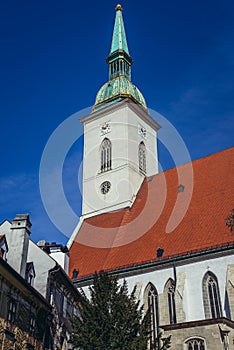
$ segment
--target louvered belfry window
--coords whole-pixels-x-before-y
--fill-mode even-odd
[[[138,153],[139,161],[139,171],[144,174],[146,174],[146,148],[144,142],[142,141],[141,143],[140,141]]]
[[[111,141],[107,138],[106,138],[102,141],[101,148],[101,172],[105,172],[109,170],[111,170],[112,160],[112,146]]]

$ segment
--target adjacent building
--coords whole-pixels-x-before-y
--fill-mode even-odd
[[[64,245],[54,243],[49,245],[46,241],[41,241],[36,244],[30,239],[31,231],[31,224],[28,214],[19,214],[11,222],[5,221],[0,227],[1,234],[0,241],[1,256],[0,263],[0,320],[1,324],[0,333],[0,342],[3,349],[46,349],[50,350],[59,349],[67,350],[71,348],[71,344],[69,344],[70,336],[72,330],[71,319],[76,312],[79,300],[79,293],[72,283],[67,274],[69,258],[68,250]]]

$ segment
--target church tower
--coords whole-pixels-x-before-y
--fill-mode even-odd
[[[115,21],[110,52],[107,62],[109,69],[109,79],[98,91],[93,109],[91,114],[81,119],[84,126],[83,185],[83,200],[82,215],[85,217],[97,215],[102,213],[124,208],[132,205],[145,176],[149,176],[158,173],[158,167],[156,137],[156,133],[160,126],[149,116],[144,97],[138,89],[131,81],[131,67],[133,62],[129,52],[122,14],[122,6],[117,4]]]

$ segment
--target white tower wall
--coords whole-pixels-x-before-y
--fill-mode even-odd
[[[84,127],[83,188],[83,215],[88,216],[96,215],[105,212],[131,206],[135,198],[141,184],[145,176],[139,169],[139,161],[138,150],[140,142],[144,142],[146,150],[146,175],[149,176],[158,172],[158,165],[156,143],[156,132],[160,127],[148,114],[146,110],[132,101],[127,99],[100,110],[82,119]],[[102,142],[106,138],[110,139],[112,146],[112,159],[111,170],[101,172],[101,154],[100,149]],[[101,191],[101,186],[105,181],[109,181],[111,185],[110,190],[105,195]],[[106,125],[106,130],[101,129]]]

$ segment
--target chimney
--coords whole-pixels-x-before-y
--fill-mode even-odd
[[[68,275],[69,259],[69,252],[67,246],[54,242],[49,243],[44,240],[42,240],[37,243],[37,244],[40,248],[53,258],[63,269]]]
[[[12,219],[11,231],[8,236],[8,244],[9,248],[8,257],[8,263],[24,278],[25,278],[27,258],[30,233],[31,223],[29,219],[29,214],[17,214],[13,220]]]

